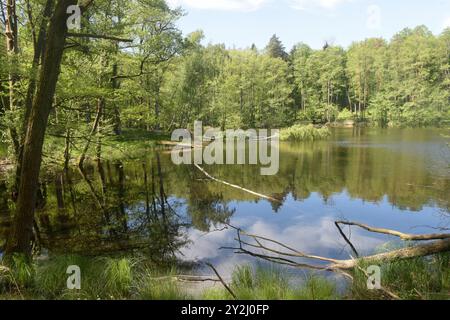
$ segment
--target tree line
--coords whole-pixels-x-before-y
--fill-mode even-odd
[[[63,146],[66,166],[70,157],[70,150],[81,150],[80,167],[94,144],[97,157],[101,159],[103,139],[109,136],[121,136],[126,129],[169,132],[174,129],[190,127],[195,120],[202,120],[205,125],[229,128],[287,127],[301,121],[324,123],[339,120],[370,120],[381,125],[412,125],[416,126],[440,124],[449,119],[450,79],[450,28],[437,37],[425,27],[403,30],[389,42],[382,39],[371,39],[355,43],[347,49],[327,44],[318,51],[299,43],[289,54],[275,35],[265,48],[229,49],[222,45],[203,45],[204,34],[200,31],[184,36],[175,23],[185,13],[180,9],[172,9],[162,0],[0,0],[0,28],[5,40],[0,42],[0,123],[2,140],[8,144],[11,158],[15,160],[16,170],[12,193],[16,211],[6,250],[7,256],[17,252],[30,254],[37,191],[44,149],[53,154],[58,146]],[[82,16],[80,30],[68,30],[68,6],[79,5]]]

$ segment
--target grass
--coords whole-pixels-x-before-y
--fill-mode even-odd
[[[289,277],[285,275],[282,269],[258,267],[254,272],[250,266],[240,266],[233,272],[232,281],[230,288],[239,300],[333,300],[338,298],[335,284],[323,278],[312,276],[306,279],[305,283],[301,285],[296,285],[292,284]],[[233,297],[224,289],[210,289],[204,293],[203,298],[209,300],[229,300]]]
[[[180,273],[180,270],[157,267],[143,258],[125,257],[87,257],[72,255],[65,255],[43,260],[36,260],[31,264],[16,256],[11,263],[11,272],[0,273],[0,299],[25,299],[76,300],[80,299],[95,300],[186,300],[198,298],[208,300],[233,300],[231,294],[224,288],[216,286],[205,290],[194,296],[187,293],[185,289],[173,276]],[[273,267],[258,267],[254,269],[249,265],[237,267],[233,272],[230,287],[239,300],[334,300],[339,299],[372,300],[390,299],[386,292],[367,289],[367,279],[365,274],[358,270],[353,272],[354,280],[344,292],[338,292],[336,281],[310,274],[303,279],[294,278],[286,274],[285,269]],[[436,299],[450,299],[450,253],[424,258],[420,258],[389,263],[381,266],[382,286],[404,300],[417,299],[429,300]],[[67,268],[72,265],[80,266],[81,272],[81,290],[67,290]],[[364,270],[368,266],[359,266]]]
[[[106,156],[108,160],[126,160],[141,159],[147,157],[150,151],[157,147],[159,141],[166,140],[168,137],[162,134],[149,132],[142,130],[136,130],[128,129],[123,131],[120,136],[112,135],[102,138],[102,155]],[[64,150],[65,146],[63,138],[50,135],[46,137],[44,148],[44,166],[49,168],[53,165],[60,167],[64,161]],[[70,151],[71,159],[74,163],[80,157],[86,143],[85,139],[76,139]],[[97,145],[94,137],[86,155],[89,158],[95,158]]]
[[[386,289],[395,294],[402,299],[409,300],[434,300],[432,299],[446,300],[450,299],[450,252],[429,257],[398,261],[381,265],[381,285]],[[387,296],[381,291],[373,291],[367,290],[367,279],[361,270],[354,272],[354,279],[350,294],[352,299],[383,299]],[[361,266],[361,269],[366,269],[368,266]]]
[[[308,126],[300,125],[295,125],[289,128],[283,129],[280,132],[280,141],[316,141],[328,139],[330,137],[331,133],[328,127],[317,128],[312,125],[306,125]]]
[[[189,299],[188,296],[178,284],[170,279],[170,275],[176,274],[176,270],[162,270],[141,259],[121,257],[117,258],[111,257],[105,257],[97,258],[70,255],[56,257],[42,261],[36,261],[30,265],[14,262],[12,274],[5,274],[0,276],[0,299],[11,299],[24,297],[29,299],[70,300],[86,299],[91,300],[122,300],[126,299],[179,300]],[[69,276],[66,272],[68,267],[73,265],[79,266],[81,271],[81,290],[67,290],[67,280]]]

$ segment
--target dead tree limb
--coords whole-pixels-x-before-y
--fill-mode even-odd
[[[429,234],[421,235],[407,234],[393,230],[386,229],[380,228],[375,228],[364,224],[352,222],[342,221],[337,221],[335,225],[341,225],[356,226],[366,230],[370,232],[375,233],[390,235],[398,237],[402,240],[407,241],[422,241],[437,240],[441,240],[450,239],[450,234]]]
[[[186,282],[221,282],[221,280],[207,276],[203,276],[185,275],[175,275],[171,276],[164,276],[160,277],[150,278],[150,280],[157,281],[171,280],[175,281]]]
[[[237,299],[237,297],[231,289],[226,283],[220,275],[216,269],[212,264],[208,263],[205,264],[210,267],[219,279],[222,284],[225,288],[231,295],[236,301]]]
[[[226,247],[221,249],[235,250],[235,253],[248,255],[272,262],[293,267],[338,272],[354,270],[362,263],[377,264],[390,262],[400,260],[423,257],[450,251],[450,239],[446,239],[415,246],[408,247],[384,253],[363,257],[342,260],[308,254],[295,249],[275,240],[260,236],[247,233],[236,227],[237,233],[237,237],[236,241],[240,244],[238,248],[234,248]],[[315,264],[311,263],[301,263],[296,260],[300,258],[315,262]],[[251,240],[242,239],[243,236]],[[353,225],[360,225],[355,223],[350,223]]]
[[[272,197],[261,194],[237,185],[232,184],[222,180],[216,178],[211,175],[198,165],[194,163],[194,166],[210,179],[214,181],[228,186],[245,192],[261,198],[263,198],[273,202],[277,202],[280,203],[281,201]]]
[[[92,34],[84,33],[68,33],[67,36],[69,37],[82,38],[86,38],[101,39],[114,41],[121,42],[133,42],[133,39],[127,39],[113,36],[103,35]]]
[[[335,226],[336,226],[340,234],[346,242],[351,248],[356,257],[359,258],[359,254],[355,247],[348,237],[347,236],[343,231],[339,223],[340,222],[335,222]]]

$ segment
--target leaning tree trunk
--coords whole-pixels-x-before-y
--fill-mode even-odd
[[[54,4],[54,0],[47,0],[42,13],[42,22],[40,26],[38,35],[34,45],[34,52],[30,75],[27,92],[24,105],[25,109],[21,128],[19,134],[19,147],[16,166],[16,176],[14,188],[17,194],[20,183],[20,178],[22,166],[23,152],[23,147],[29,118],[33,104],[33,100],[36,89],[38,72],[44,48],[45,41],[48,22],[47,22],[51,16]]]
[[[75,5],[78,0],[59,0],[54,10],[49,27],[36,95],[34,99],[27,127],[27,131],[23,151],[23,157],[18,202],[12,228],[6,248],[6,256],[10,256],[15,253],[31,255],[31,244],[34,215],[39,176],[42,159],[42,151],[46,129],[58,78],[60,72],[60,68],[67,32],[67,20],[68,16],[67,11],[68,6]]]

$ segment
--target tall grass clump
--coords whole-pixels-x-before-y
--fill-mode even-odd
[[[40,261],[37,265],[34,284],[32,289],[35,296],[44,299],[63,299],[67,300],[76,299],[104,299],[109,298],[111,292],[106,292],[108,280],[105,276],[105,263],[99,259],[74,255],[68,255],[66,256],[56,256],[44,261]],[[81,273],[81,290],[69,290],[67,287],[67,280],[69,276],[66,269],[70,266],[76,266],[80,267]]]
[[[323,278],[315,277],[309,277],[304,284],[298,286],[291,283],[290,278],[282,270],[271,267],[258,267],[254,272],[250,266],[239,266],[233,273],[230,288],[239,300],[322,300],[337,299],[337,294],[335,285]],[[225,300],[232,299],[232,295],[224,289],[219,289],[215,288],[206,291],[203,296],[204,299],[213,300]]]
[[[136,283],[137,292],[135,298],[142,300],[188,300],[193,298],[181,287],[174,277],[178,273],[174,270],[161,274],[160,272],[149,269],[147,269]]]
[[[27,260],[15,257],[10,264],[10,268],[0,268],[0,299],[23,299],[74,300],[123,300],[128,299],[163,300],[180,300],[192,298],[183,290],[175,278],[176,270],[167,270],[154,264],[148,260],[126,257],[87,257],[75,255],[63,255],[37,260],[30,264]],[[67,288],[67,281],[70,275],[67,271],[69,266],[79,266],[81,273],[81,288],[73,290]]]
[[[450,299],[450,253],[445,253],[429,257],[395,261],[381,265],[381,284],[384,289],[396,295],[401,299],[410,300]],[[354,279],[350,294],[352,299],[382,299],[391,298],[382,290],[367,290],[367,276],[359,269],[354,272]],[[360,266],[364,270],[368,266]]]
[[[38,295],[48,299],[94,299],[113,300],[138,299],[161,300],[181,299],[186,297],[178,287],[176,282],[172,281],[169,277],[161,277],[159,281],[153,280],[158,278],[156,269],[145,262],[137,259],[125,257],[114,257],[88,258],[76,256],[65,256],[52,259],[41,265],[38,271],[35,286],[38,291]],[[81,290],[68,290],[66,286],[67,275],[66,270],[69,265],[76,265],[80,267],[81,271]],[[165,272],[161,270],[161,275]]]
[[[283,129],[280,132],[280,141],[316,141],[328,139],[331,135],[331,131],[328,127],[316,128],[312,125],[306,125],[308,126],[300,125],[295,125],[289,128]]]
[[[22,288],[28,287],[32,285],[35,272],[33,263],[29,263],[27,258],[22,255],[14,255],[8,263],[8,267],[4,267],[0,268],[0,294],[5,294],[12,293],[17,295],[22,296]],[[0,260],[0,266],[3,266],[1,262]]]

